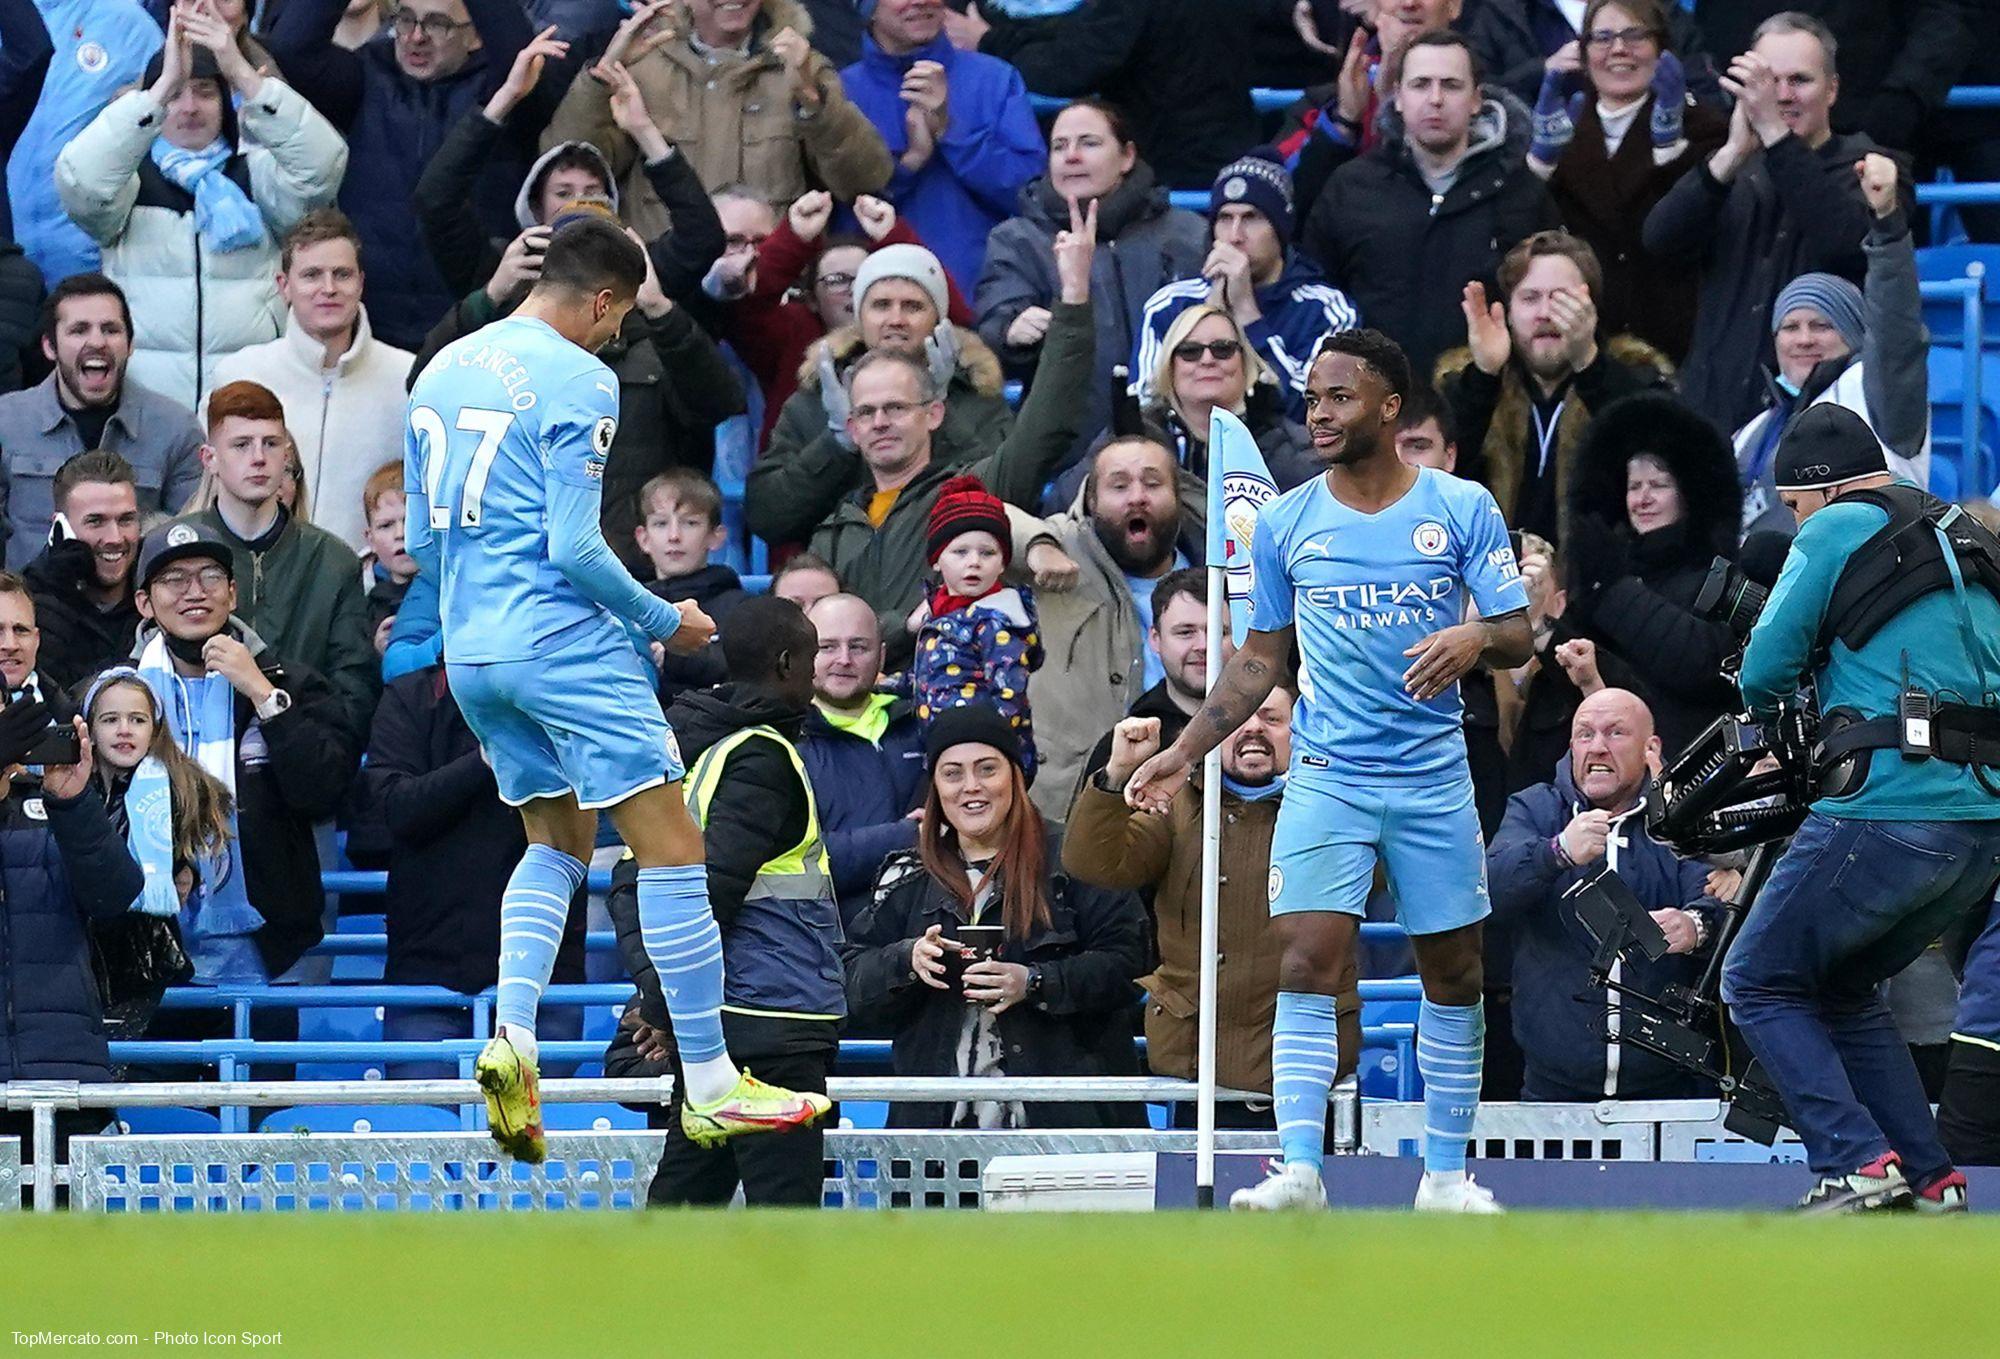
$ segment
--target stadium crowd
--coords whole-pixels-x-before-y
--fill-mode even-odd
[[[1681,859],[1631,815],[1648,772],[1740,700],[1722,668],[1736,641],[1693,607],[1712,558],[1751,558],[1793,526],[1771,483],[1774,448],[1795,414],[1830,401],[1863,417],[1895,472],[1934,486],[1913,187],[1938,167],[2000,180],[2000,114],[1943,107],[1950,86],[2000,81],[1995,14],[1980,0],[1671,5],[1659,0],[561,0],[0,0],[0,137],[9,166],[0,260],[0,674],[4,674],[0,1079],[111,1079],[107,1037],[225,1034],[227,1011],[149,1011],[161,985],[318,980],[311,951],[337,913],[323,870],[386,867],[387,981],[476,992],[495,983],[500,893],[526,842],[446,684],[437,590],[404,550],[403,393],[438,348],[515,309],[555,229],[584,214],[624,225],[649,258],[637,307],[602,357],[617,377],[620,418],[602,473],[604,538],[641,582],[716,619],[719,642],[696,656],[648,655],[684,753],[727,959],[731,1054],[795,1088],[824,1090],[838,1031],[890,1038],[899,1075],[1136,1075],[1194,1075],[1201,862],[1198,786],[1161,818],[1125,808],[1124,782],[1188,721],[1220,656],[1206,634],[1206,480],[1216,411],[1245,422],[1282,491],[1315,475],[1303,388],[1320,337],[1366,325],[1409,354],[1398,454],[1488,486],[1509,520],[1536,630],[1533,659],[1462,686],[1491,886],[1486,1097],[1574,1101],[1695,1095],[1690,1077],[1621,1042],[1566,889],[1609,857],[1672,943],[1650,983],[1691,979],[1739,865]],[[1220,1081],[1268,1093],[1278,964],[1263,889],[1290,748],[1292,694],[1280,688],[1224,746]],[[738,1153],[670,1142],[654,1201],[816,1201],[819,1153],[805,1134]],[[1969,923],[1897,983],[1897,1018],[1931,1082],[2000,1080],[2000,1030],[1948,1044]],[[607,1060],[612,1073],[665,1070],[677,1059],[627,890],[609,901],[636,989]],[[992,1101],[897,1109],[899,1126],[1116,1125],[1138,1109]],[[387,1038],[464,1037],[464,1010],[392,1011]],[[1977,1121],[1945,1126],[1961,1162],[2000,1157]],[[555,980],[585,977],[579,890]],[[1362,1051],[1352,979],[1338,1006],[1348,1068]],[[69,764],[38,757],[50,721],[80,733]],[[776,571],[768,593],[746,585],[748,529]],[[1296,107],[1260,115],[1256,86],[1304,87]],[[1973,238],[2000,242],[2000,207],[1964,210]],[[1245,1126],[1271,1126],[1269,1102],[1227,1108]],[[1173,206],[1169,189],[1208,190],[1205,214]]]

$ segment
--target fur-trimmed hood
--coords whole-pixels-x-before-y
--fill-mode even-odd
[[[1622,398],[1597,415],[1585,431],[1578,450],[1568,498],[1571,516],[1589,515],[1622,528],[1628,525],[1625,498],[1628,461],[1637,454],[1652,454],[1664,462],[1678,482],[1684,506],[1688,554],[1705,562],[1711,555],[1736,556],[1741,518],[1741,492],[1732,448],[1717,429],[1678,398],[1664,393],[1645,392]]]
[[[953,382],[963,382],[979,395],[997,398],[1003,394],[1005,379],[999,358],[973,330],[960,326],[953,326],[959,346],[958,363]],[[820,366],[824,355],[831,354],[837,371],[843,372],[864,350],[858,324],[850,324],[830,332],[810,345],[803,356],[798,373],[799,386],[818,394],[821,385]]]

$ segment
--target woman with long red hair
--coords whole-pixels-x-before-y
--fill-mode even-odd
[[[1129,1075],[1138,1073],[1133,1037],[1137,979],[1150,965],[1147,919],[1135,895],[1095,888],[1062,873],[1049,830],[1029,800],[1017,734],[997,711],[980,705],[948,709],[934,720],[926,739],[927,786],[917,849],[896,852],[883,862],[869,906],[855,919],[845,957],[851,1022],[890,1029],[896,1075],[1021,1077]],[[1067,1128],[1130,1125],[1144,1121],[1139,1107],[1075,1103],[1029,1103],[996,1099],[896,1106],[890,1120],[897,1127]]]

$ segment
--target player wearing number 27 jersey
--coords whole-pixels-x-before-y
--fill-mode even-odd
[[[611,369],[537,318],[500,320],[443,348],[411,388],[405,463],[409,548],[423,570],[438,572],[444,645],[453,690],[495,770],[503,799],[513,805],[574,790],[582,807],[610,806],[642,789],[683,776],[651,683],[624,625],[663,640],[680,625],[677,610],[636,583],[604,542],[600,528],[601,478],[617,426],[618,386]]]

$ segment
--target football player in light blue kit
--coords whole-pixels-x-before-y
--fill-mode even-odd
[[[1497,668],[1522,664],[1532,652],[1525,596],[1501,511],[1483,486],[1397,460],[1393,435],[1411,371],[1399,346],[1373,329],[1326,336],[1310,366],[1305,398],[1313,450],[1327,471],[1262,507],[1254,533],[1251,631],[1178,741],[1144,765],[1126,786],[1131,805],[1161,812],[1201,758],[1252,713],[1300,652],[1292,762],[1271,850],[1270,907],[1284,947],[1273,1042],[1273,1094],[1283,1161],[1265,1182],[1232,1195],[1232,1208],[1325,1208],[1322,1155],[1327,1100],[1338,1057],[1334,998],[1354,972],[1354,946],[1378,858],[1412,939],[1423,986],[1416,1059],[1426,1087],[1425,1170],[1415,1201],[1421,1211],[1498,1213],[1492,1194],[1463,1170],[1483,1061],[1482,922],[1489,913],[1482,844],[1463,738],[1457,680],[1482,660]]]
[[[643,940],[666,993],[686,1091],[682,1128],[697,1143],[807,1125],[826,1115],[828,1100],[756,1082],[730,1062],[722,1037],[723,960],[718,928],[709,908],[701,835],[682,801],[680,756],[628,627],[685,655],[711,639],[715,625],[693,604],[670,605],[635,582],[606,545],[599,526],[602,480],[617,424],[618,381],[593,352],[617,334],[648,269],[640,247],[609,221],[580,215],[551,236],[538,282],[513,314],[445,347],[427,366],[411,391],[404,453],[410,552],[439,581],[446,677],[508,804],[519,807],[530,843],[503,896],[496,1032],[475,1066],[495,1139],[516,1158],[539,1163],[545,1154],[537,1085],[535,1023],[573,895],[584,883],[600,808],[607,810],[640,866],[638,888]]]

